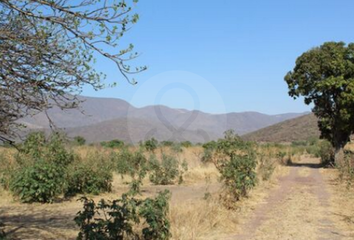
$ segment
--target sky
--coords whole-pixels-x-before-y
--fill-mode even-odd
[[[114,98],[123,99],[137,107],[159,104],[177,108],[215,113],[254,111],[270,114],[311,111],[311,107],[304,104],[302,99],[293,100],[288,94],[287,86],[284,80],[286,73],[294,68],[296,58],[306,51],[327,41],[335,41],[354,42],[354,0],[348,0],[243,0],[220,0],[216,1],[206,0],[140,0],[134,10],[141,16],[139,21],[124,37],[122,44],[133,43],[137,51],[142,55],[130,63],[134,65],[148,66],[148,70],[133,77],[138,81],[138,85],[131,85],[122,78],[114,64],[99,57],[95,68],[107,74],[106,83],[117,82],[117,87],[96,91],[86,86],[82,94],[86,96]]]

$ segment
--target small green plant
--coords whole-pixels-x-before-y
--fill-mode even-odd
[[[204,149],[201,159],[202,163],[208,163],[213,161],[213,150],[211,149],[206,148],[208,149]]]
[[[107,142],[103,142],[99,143],[101,144],[101,146],[109,148],[123,148],[125,145],[126,144],[122,141],[118,139],[114,139],[116,140],[112,140]]]
[[[163,185],[174,184],[178,179],[178,183],[182,183],[183,181],[183,176],[184,172],[188,170],[188,166],[186,162],[184,161],[181,165],[179,162],[174,156],[167,155],[163,153],[161,161],[157,159],[156,155],[151,155],[149,160],[150,180],[153,184],[158,185]]]
[[[80,136],[76,136],[75,138],[74,136],[74,141],[73,141],[75,145],[80,146],[81,146],[85,145],[86,141],[86,139],[84,137]]]
[[[135,198],[134,195],[128,194],[123,194],[121,198],[111,202],[103,200],[99,201],[97,205],[93,200],[82,198],[83,204],[83,211],[80,211],[76,216],[74,220],[80,229],[77,239],[80,240],[94,240],[98,239],[103,240],[143,239],[150,240],[167,240],[171,237],[170,230],[170,224],[167,216],[169,207],[168,201],[170,197],[170,194],[167,190],[159,193],[155,199],[149,198],[143,200]],[[136,226],[143,222],[145,227],[138,233]]]
[[[193,146],[193,144],[189,141],[184,141],[180,143],[182,147],[187,148],[189,148]]]
[[[147,151],[153,152],[157,149],[158,145],[158,141],[154,138],[150,138],[152,139],[145,141],[144,146]]]

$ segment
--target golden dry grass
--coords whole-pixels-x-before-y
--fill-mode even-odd
[[[148,178],[144,178],[143,196],[151,196],[164,189],[169,189],[172,193],[172,197],[170,207],[171,230],[173,235],[173,239],[184,239],[188,240],[197,239],[220,239],[224,236],[237,231],[240,226],[240,224],[267,195],[270,186],[275,186],[275,176],[285,174],[286,169],[279,166],[276,167],[274,177],[271,178],[270,182],[260,182],[258,187],[250,193],[249,197],[244,199],[237,204],[237,210],[232,211],[227,209],[218,201],[219,191],[221,185],[218,181],[219,173],[213,164],[205,164],[201,162],[201,158],[203,150],[201,147],[193,147],[182,150],[184,151],[176,155],[180,161],[185,160],[188,164],[188,172],[186,172],[184,177],[185,181],[182,185],[168,186],[154,186],[149,182]],[[82,208],[82,204],[74,199],[49,205],[34,204],[30,205],[21,204],[15,201],[9,193],[0,188],[0,209],[7,209],[6,216],[26,216],[23,218],[19,217],[18,223],[12,223],[12,229],[20,224],[24,224],[29,232],[33,231],[35,235],[41,236],[45,239],[50,239],[57,234],[63,239],[70,239],[74,238],[77,230],[72,220],[77,212]],[[102,198],[111,200],[119,198],[121,194],[127,191],[128,187],[126,183],[130,180],[127,175],[122,179],[120,175],[114,173],[113,187],[112,192],[99,195],[100,196],[92,196],[96,201]],[[73,148],[74,152],[84,158],[94,151],[99,151],[100,154],[110,154],[110,149],[83,146]],[[166,148],[156,150],[156,156],[161,157],[162,151],[168,154],[175,154],[171,149]],[[14,151],[0,148],[0,153],[7,155],[11,155]],[[36,221],[35,227],[30,221],[35,216],[40,216],[41,221]],[[202,198],[210,193],[212,197],[207,200]],[[54,221],[53,225],[47,226],[46,221]],[[26,228],[20,230],[25,233]],[[29,229],[31,225],[32,230]]]

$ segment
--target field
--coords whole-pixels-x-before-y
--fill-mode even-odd
[[[319,159],[305,153],[297,153],[291,156],[291,164],[287,165],[282,164],[285,156],[279,157],[275,153],[279,151],[277,146],[261,147],[257,148],[274,166],[272,173],[266,179],[262,180],[264,170],[259,163],[257,167],[258,179],[257,186],[249,191],[248,195],[235,202],[232,208],[227,207],[219,198],[223,191],[223,183],[219,180],[220,173],[212,162],[202,163],[204,148],[197,146],[183,148],[178,153],[170,147],[160,147],[153,151],[160,160],[163,154],[175,155],[179,161],[186,160],[189,169],[183,174],[184,181],[180,184],[155,185],[150,182],[148,177],[144,177],[140,198],[153,197],[159,191],[166,189],[170,190],[172,194],[168,216],[171,226],[172,239],[318,239],[325,237],[332,239],[354,239],[354,207],[351,203],[354,198],[354,191],[347,191],[347,182],[339,180],[338,170],[330,168],[320,168]],[[79,229],[73,220],[78,211],[82,210],[82,203],[78,200],[82,194],[71,198],[60,197],[50,204],[33,203],[29,204],[21,203],[6,190],[1,187],[0,194],[0,221],[5,224],[4,229],[9,239],[76,239]],[[131,177],[127,175],[123,176],[114,172],[111,192],[87,196],[97,201],[101,199],[115,200],[130,189],[126,182],[131,182]],[[111,151],[117,152],[121,150],[112,150],[101,147],[84,147],[74,147],[73,151],[84,159],[93,152],[108,156]],[[2,156],[10,156],[15,150],[1,148]],[[290,152],[290,146],[281,147],[281,151]],[[347,148],[353,148],[352,144]],[[143,153],[148,156],[149,152]],[[133,146],[132,151],[136,150]]]

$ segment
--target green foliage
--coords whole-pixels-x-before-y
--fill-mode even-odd
[[[182,147],[187,148],[189,148],[193,146],[193,144],[189,141],[184,141],[180,143]]]
[[[182,145],[179,143],[174,143],[171,147],[172,152],[174,152],[176,154],[182,153],[183,151]]]
[[[160,192],[155,199],[148,198],[144,200],[141,204],[139,211],[139,216],[144,219],[147,225],[142,231],[143,239],[150,240],[165,240],[171,238],[170,229],[170,224],[168,218],[167,219],[169,208],[168,200],[170,197],[169,191],[165,190],[164,192]]]
[[[145,149],[148,151],[153,152],[157,149],[158,145],[158,141],[154,138],[150,138],[152,139],[145,141],[143,145],[144,145]]]
[[[83,137],[81,136],[78,136],[74,137],[74,144],[78,146],[82,146],[85,145],[86,141],[87,140]]]
[[[74,160],[74,156],[72,152],[67,151],[64,145],[64,140],[62,136],[58,134],[53,134],[48,140],[45,138],[43,133],[33,133],[28,136],[22,147],[22,151],[15,155],[18,167],[9,177],[8,182],[9,189],[23,202],[29,203],[34,202],[52,202],[58,195],[62,193],[66,185],[67,169],[68,165]]]
[[[215,150],[217,147],[217,142],[213,141],[206,143],[201,146],[205,149],[211,150]]]
[[[227,198],[231,197],[232,201],[238,200],[242,197],[246,196],[249,190],[253,188],[256,184],[256,174],[255,170],[257,165],[256,156],[256,151],[252,143],[242,141],[232,130],[225,133],[225,138],[218,141],[217,144],[216,152],[214,153],[215,165],[221,175],[221,180],[222,180],[227,193]]]
[[[183,183],[183,176],[184,172],[188,170],[188,167],[186,162],[184,161],[181,165],[179,162],[174,156],[167,155],[163,153],[161,161],[159,161],[155,155],[152,155],[149,160],[149,165],[150,175],[149,177],[151,182],[156,185],[163,185],[174,184],[178,179],[178,183]]]
[[[319,143],[319,150],[317,156],[321,158],[321,162],[323,165],[327,165],[331,163],[333,161],[334,157],[334,151],[332,146],[329,141],[324,140]]]
[[[113,160],[116,165],[117,172],[122,175],[126,175],[126,174],[130,176],[134,179],[143,179],[146,175],[148,169],[148,165],[147,160],[142,151],[138,151],[132,152],[127,149],[123,149],[120,153],[116,154],[113,156],[114,160]]]
[[[171,141],[162,141],[160,144],[161,146],[168,147],[172,146],[174,143]]]
[[[80,229],[77,239],[82,240],[86,239],[93,240],[99,239],[104,240],[142,239],[151,240],[167,240],[171,237],[170,230],[170,224],[168,218],[167,219],[169,206],[168,201],[170,197],[170,193],[166,190],[165,192],[159,193],[155,199],[149,198],[143,200],[135,198],[133,195],[127,194],[123,194],[122,198],[111,202],[109,202],[102,200],[97,204],[92,200],[86,198],[82,198],[84,205],[84,209],[78,213],[74,220]],[[142,229],[141,233],[136,232],[136,226],[143,221],[146,227]]]
[[[17,196],[18,196],[21,202],[28,203],[36,202],[49,203],[53,202],[58,195],[63,191],[65,184],[65,173],[62,167],[56,165],[51,162],[44,161],[40,160],[42,161],[37,161],[32,165],[21,168],[16,172],[14,174],[10,182],[10,190]]]
[[[109,148],[120,148],[124,147],[125,143],[123,141],[116,139],[114,140],[112,140],[107,142],[103,142],[99,143],[101,144],[101,146]]]
[[[204,149],[201,159],[201,160],[203,163],[207,163],[212,162],[213,158],[213,152],[215,152],[211,149],[207,148],[205,149]]]
[[[113,178],[112,171],[112,165],[111,161],[102,155],[98,153],[94,153],[89,155],[84,161],[82,159],[78,159],[70,165],[68,169],[67,186],[65,190],[65,196],[73,196],[77,194],[94,194],[96,195],[103,192],[110,192],[111,190]]]
[[[304,53],[297,59],[295,69],[284,76],[289,88],[289,95],[295,98],[303,96],[306,104],[314,104],[313,112],[318,118],[318,125],[321,132],[321,137],[330,141],[337,151],[341,150],[349,140],[349,136],[353,133],[354,129],[354,56],[354,43],[347,45],[342,42],[327,42],[319,47],[314,48]]]

